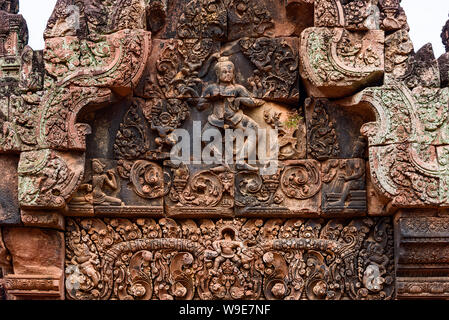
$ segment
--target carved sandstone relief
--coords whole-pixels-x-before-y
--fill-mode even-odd
[[[80,38],[94,38],[104,34],[111,34],[115,32],[127,29],[146,29],[147,24],[146,13],[146,4],[144,0],[124,0],[110,1],[88,0],[58,0],[51,16],[48,22],[44,35],[45,39],[64,37],[76,36]]]
[[[325,215],[337,212],[347,212],[363,214],[366,212],[366,198],[365,171],[365,161],[362,159],[341,159],[337,160],[333,159],[325,162],[322,170],[324,174],[323,179],[324,184],[322,192],[322,210]]]
[[[139,30],[132,31],[126,30],[107,37],[106,41],[96,44],[80,41],[76,38],[55,38],[47,41],[47,46],[54,46],[53,50],[48,50],[45,58],[47,73],[53,77],[46,77],[50,83],[46,83],[48,90],[41,104],[41,111],[39,116],[38,137],[38,146],[50,146],[54,148],[85,149],[84,137],[87,130],[84,125],[75,123],[76,116],[86,104],[110,101],[112,92],[123,94],[139,81],[145,65],[149,48],[149,33]],[[69,108],[63,104],[70,100],[74,101]],[[85,69],[77,69],[74,65],[84,65]],[[75,46],[74,49],[67,49],[71,46]]]
[[[19,193],[18,197],[21,207],[28,208],[39,207],[60,209],[64,208],[66,202],[77,188],[81,182],[83,169],[83,153],[78,154],[78,157],[74,157],[73,154],[55,151],[47,149],[37,151],[23,152],[18,167],[19,183]]]
[[[4,243],[13,262],[13,270],[7,272],[4,278],[4,286],[7,292],[9,299],[61,299],[64,295],[63,279],[64,275],[64,236],[62,232],[54,230],[47,229],[16,227],[4,227],[2,231]]]
[[[5,170],[2,180],[0,184],[0,223],[5,225],[10,224],[16,224],[20,222],[20,211],[18,197],[18,180],[17,173],[18,157],[11,155],[0,155],[0,163],[1,167]]]
[[[123,93],[139,80],[145,63],[149,46],[148,34],[143,31],[132,31],[126,30],[108,37],[106,41],[94,44],[72,37],[64,38],[53,38],[47,42],[49,49],[45,57],[47,74],[46,81],[47,94],[41,99],[35,129],[37,140],[37,144],[40,148],[67,149],[81,151],[85,149],[85,136],[90,130],[88,125],[76,123],[78,114],[87,104],[101,103],[112,100],[112,89],[117,93]],[[58,195],[54,197],[43,195],[41,191],[33,181],[38,171],[43,170],[38,167],[32,168],[32,164],[42,163],[38,159],[47,157],[42,154],[50,151],[43,149],[38,152],[30,151],[29,155],[37,160],[29,160],[30,156],[23,156],[19,167],[27,168],[20,173],[25,196],[19,196],[23,205],[29,206],[62,207],[76,189],[68,189],[77,186],[77,184],[54,180],[51,185],[64,185],[64,194],[62,198]],[[83,172],[83,166],[72,173],[80,177]],[[75,70],[74,65],[82,65],[86,67]],[[83,162],[84,158],[80,156],[79,161]],[[52,178],[64,178],[60,175]],[[76,46],[69,49],[71,45]]]
[[[366,158],[366,139],[361,135],[360,128],[370,119],[370,115],[359,110],[346,110],[343,106],[328,99],[318,98],[308,98],[305,102],[306,117],[308,126],[307,133],[307,146],[308,157],[321,161],[330,159],[353,158]]]
[[[25,20],[22,15],[18,14],[18,3],[16,7],[13,5],[7,8],[0,9],[0,18],[1,22],[0,29],[0,77],[3,78],[9,77],[11,78],[20,79],[20,72],[21,66],[20,55],[28,40],[28,29]]]
[[[407,19],[403,9],[400,5],[401,0],[382,0],[378,1],[368,0],[318,0],[314,1],[315,7],[315,26],[320,27],[344,27],[349,30],[372,30],[381,29],[387,31],[392,31],[400,29],[408,29]]]
[[[402,0],[379,0],[379,6],[381,13],[380,17],[381,21],[381,28],[386,31],[398,30],[399,29],[408,30],[409,28],[406,15],[403,9],[400,5]]]
[[[351,100],[360,103],[367,102],[375,108],[377,120],[363,125],[361,131],[368,137],[370,157],[370,168],[374,183],[379,191],[391,199],[394,206],[420,207],[430,205],[437,205],[446,206],[447,198],[447,166],[446,156],[447,114],[448,96],[445,88],[416,87],[411,90],[404,84],[393,86],[385,86],[380,89],[366,89]]]
[[[17,1],[0,0],[0,115],[0,151],[8,169],[2,185],[0,224],[5,246],[0,243],[0,263],[15,271],[3,272],[2,285],[11,299],[43,297],[68,299],[379,299],[446,296],[445,254],[444,216],[449,196],[447,105],[447,54],[436,61],[430,45],[414,52],[400,0],[286,0],[147,1],[143,0],[58,0],[45,32],[46,50],[37,53],[27,46],[26,26],[18,13]],[[260,156],[256,162],[203,164],[170,162],[170,152],[183,132],[190,133],[188,160],[195,160],[192,150],[199,147],[215,154],[200,137],[209,129],[226,130],[277,129],[278,169],[269,175],[258,172],[264,166]],[[253,152],[258,145],[246,138],[243,143]],[[236,161],[238,151],[232,147],[231,158]],[[375,217],[396,214],[395,219]],[[262,142],[262,151],[273,151]],[[11,196],[18,200],[3,204]],[[406,207],[411,216],[402,216]],[[44,238],[52,245],[41,245]]]
[[[346,0],[319,0],[315,2],[315,27],[344,27],[349,30],[368,30],[379,29],[380,25],[380,11],[376,1],[368,0],[344,1]]]
[[[291,215],[300,216],[315,216],[319,211],[320,206],[319,201],[321,186],[321,168],[319,162],[312,160],[291,160],[281,164],[281,166],[275,174],[262,176],[256,172],[245,171],[237,173],[235,182],[236,198],[236,213],[240,215],[249,216],[259,215],[260,216],[287,216]]]
[[[215,66],[219,60],[227,57],[235,64],[236,74],[236,81],[247,88],[256,98],[279,101],[294,102],[299,99],[299,92],[297,87],[298,75],[298,43],[297,38],[271,38],[267,37],[255,38],[244,37],[236,41],[220,45],[218,41],[210,38],[196,39],[180,39],[154,40],[154,47],[150,59],[153,63],[149,64],[145,81],[141,83],[137,92],[144,98],[199,98],[204,90],[205,83],[216,81]]]
[[[124,160],[90,159],[90,166],[86,169],[85,178],[83,182],[75,195],[71,200],[69,204],[69,215],[109,215],[114,214],[120,216],[145,215],[146,216],[161,216],[163,212],[163,205],[162,198],[168,191],[169,186],[166,177],[167,173],[163,172],[160,166],[152,162],[145,160],[128,161]]]
[[[315,27],[304,30],[301,36],[301,74],[309,94],[314,96],[334,98],[346,96],[354,93],[362,88],[375,83],[381,79],[384,68],[384,35],[383,31],[375,30],[363,32],[354,32],[339,28],[319,28]]]
[[[170,190],[164,198],[165,206],[165,210],[168,216],[177,216],[184,217],[233,216],[234,198],[234,173],[231,168],[223,166],[207,167],[181,164],[176,166],[168,162],[164,165],[169,168]]]
[[[66,235],[66,293],[69,299],[111,299],[140,300],[159,299],[163,300],[218,299],[284,299],[291,300],[308,299],[313,300],[348,299],[390,299],[393,293],[392,288],[394,277],[391,261],[392,253],[392,228],[387,219],[369,219],[348,221],[288,220],[273,219],[265,221],[259,219],[211,220],[173,220],[164,218],[157,221],[150,219],[85,219],[69,220]]]
[[[306,0],[302,0],[290,3],[284,3],[272,0],[265,0],[257,2],[246,0],[217,0],[209,3],[202,0],[192,0],[190,1],[176,1],[168,2],[166,6],[166,16],[170,17],[160,29],[152,30],[155,38],[164,39],[178,38],[183,39],[195,39],[210,38],[222,41],[233,41],[245,37],[257,38],[266,36],[273,37],[298,36],[304,27],[313,26],[313,4]],[[298,11],[304,17],[298,22]]]

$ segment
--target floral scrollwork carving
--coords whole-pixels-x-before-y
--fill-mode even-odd
[[[195,38],[208,38],[221,39],[227,35],[227,13],[223,2],[215,0],[210,2],[202,0],[192,0],[187,3],[185,11],[181,16],[178,22],[177,29],[177,33],[180,38],[194,39]]]
[[[144,160],[137,160],[133,165],[130,171],[130,179],[133,185],[134,191],[141,197],[150,199],[157,198],[161,197],[167,194],[170,188],[170,184],[171,180],[168,172],[164,172],[161,167],[151,162]]]
[[[255,172],[244,171],[242,172],[238,172],[236,176],[236,186],[237,194],[236,196],[237,206],[249,206],[259,205],[263,206],[278,205],[283,202],[284,196],[278,190],[280,182],[280,168],[275,175],[262,176]]]
[[[290,44],[284,39],[273,39],[262,37],[263,38],[253,39],[244,38],[238,41],[244,55],[247,56],[256,67],[255,75],[248,80],[252,87],[254,96],[261,97],[265,99],[275,99],[294,100],[299,98],[299,93],[297,89],[294,85],[297,81],[299,60],[295,47]]]
[[[144,155],[148,145],[148,138],[145,129],[145,122],[140,115],[139,112],[140,99],[136,99],[131,106],[125,115],[115,140],[114,149],[115,155],[121,159],[134,159]]]
[[[169,214],[190,214],[194,212],[198,215],[215,213],[230,215],[234,204],[233,194],[234,196],[234,177],[232,172],[223,167],[218,167],[210,169],[206,169],[192,172],[193,168],[182,164],[178,166],[171,163],[171,171],[170,175],[171,179],[170,191],[165,198],[167,207]]]
[[[132,299],[136,300],[155,299],[165,300],[178,299],[267,299],[271,300],[328,299],[390,299],[393,293],[394,268],[391,259],[393,253],[392,226],[388,218],[320,221],[293,219],[272,219],[265,221],[258,219],[211,220],[205,219],[199,221],[187,220],[176,221],[164,218],[157,221],[150,219],[86,219],[68,220],[66,262],[67,296],[72,299]]]
[[[321,179],[320,168],[316,165],[311,162],[303,162],[303,163],[296,165],[293,167],[289,167],[284,170],[281,177],[281,182],[280,184],[284,193],[289,197],[300,199],[306,199],[312,197],[320,191],[321,187]]]
[[[215,174],[211,172],[207,171],[202,171],[195,174],[190,180],[186,187],[181,194],[181,202],[185,202],[201,206],[213,206],[218,204],[221,199],[224,189],[219,177]]]
[[[315,26],[324,26],[328,27],[329,26],[333,27],[338,26],[344,26],[344,15],[343,8],[339,0],[321,0],[317,1],[314,1],[315,8],[314,13],[315,11]]]
[[[331,120],[327,110],[325,101],[318,99],[316,102],[311,121],[309,121],[308,136],[309,143],[308,146],[308,153],[314,158],[318,160],[324,160],[338,156],[340,149],[335,128],[335,122]]]

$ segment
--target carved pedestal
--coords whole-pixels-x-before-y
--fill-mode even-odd
[[[64,287],[63,283],[64,277],[64,234],[60,231],[45,229],[13,227],[9,227],[2,230],[3,240],[7,249],[8,261],[10,261],[10,267],[5,270],[3,284],[9,299],[64,299]]]

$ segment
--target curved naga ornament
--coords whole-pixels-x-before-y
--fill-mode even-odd
[[[392,297],[394,268],[391,262],[393,253],[391,221],[387,218],[355,220],[351,221],[331,220],[323,224],[316,220],[242,219],[212,221],[205,219],[198,222],[191,220],[176,221],[164,218],[157,222],[152,219],[86,219],[68,220],[66,235],[66,266],[67,296],[71,299],[185,299],[258,299],[263,297],[270,300],[279,299],[295,300],[304,299],[388,299]]]
[[[449,141],[447,134],[449,122],[446,110],[449,102],[449,92],[447,88],[428,88],[418,87],[411,89],[402,84],[374,88],[369,88],[350,99],[349,104],[354,105],[365,103],[371,105],[376,115],[376,122],[365,123],[360,131],[367,136],[369,141],[370,169],[373,181],[378,190],[392,201],[393,206],[406,207],[422,207],[430,205],[436,205],[447,206],[449,202],[448,193],[449,172],[448,151],[446,145]]]
[[[47,84],[48,90],[40,105],[39,124],[37,129],[38,145],[59,149],[85,150],[84,132],[80,130],[80,125],[76,125],[77,116],[81,110],[89,104],[97,104],[112,100],[112,92],[124,95],[129,93],[132,87],[137,85],[143,73],[151,46],[150,39],[150,33],[143,30],[123,30],[105,37],[105,41],[94,43],[76,38],[56,38],[47,40],[46,70],[56,79]],[[82,64],[85,68],[76,68],[71,64]],[[57,49],[69,47],[73,49]]]

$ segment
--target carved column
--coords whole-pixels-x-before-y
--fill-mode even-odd
[[[419,298],[434,299],[449,298],[449,216],[446,210],[441,211],[437,210],[420,210],[409,209],[405,210],[400,210],[396,215],[394,220],[395,228],[395,255],[397,299],[415,299]]]

